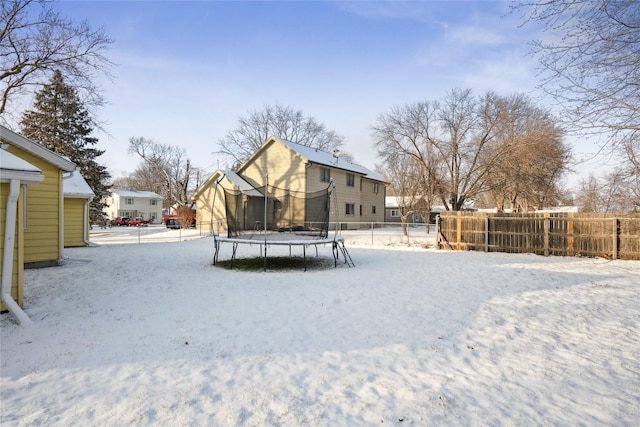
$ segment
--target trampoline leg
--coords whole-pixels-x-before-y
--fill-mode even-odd
[[[304,269],[305,273],[307,271],[307,267],[306,252],[306,246],[303,245],[303,255],[304,265]]]
[[[267,246],[265,243],[264,248],[264,270],[266,273],[267,269]]]
[[[220,242],[216,241],[214,243],[214,250],[213,265],[216,265],[218,260],[219,250],[220,246]]]
[[[230,269],[233,269],[233,263],[235,259],[238,245],[237,242],[234,242],[233,244],[232,251],[232,255],[230,263]]]

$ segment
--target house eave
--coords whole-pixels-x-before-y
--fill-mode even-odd
[[[5,142],[21,149],[57,167],[65,172],[72,172],[76,170],[77,166],[72,162],[60,156],[40,145],[19,134],[12,131],[4,126],[0,125],[0,139]]]

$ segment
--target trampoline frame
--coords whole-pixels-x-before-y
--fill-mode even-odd
[[[264,193],[265,207],[264,229],[259,235],[251,235],[252,238],[226,237],[217,236],[212,229],[214,240],[214,247],[213,266],[219,262],[219,255],[221,244],[227,242],[232,243],[232,254],[230,262],[230,268],[233,269],[233,264],[236,259],[237,251],[239,245],[259,245],[261,255],[264,260],[264,271],[267,271],[268,248],[271,246],[289,246],[289,256],[292,256],[292,247],[297,246],[301,246],[303,250],[304,267],[304,271],[307,271],[306,249],[312,246],[315,247],[316,255],[318,257],[318,245],[322,246],[331,245],[334,263],[334,267],[337,268],[341,253],[344,259],[344,263],[351,267],[356,267],[348,252],[344,244],[344,238],[338,235],[337,208],[337,195],[335,191],[335,184],[331,177],[329,189],[329,199],[331,202],[331,195],[334,195],[334,211],[336,227],[332,238],[328,238],[328,227],[327,234],[324,238],[316,239],[292,239],[290,240],[278,239],[269,240],[270,236],[280,236],[281,234],[272,233],[267,230],[267,217],[266,217],[268,198],[268,173],[265,177],[265,189]],[[216,185],[212,207],[212,214],[215,210],[215,204],[217,192],[217,187],[226,175],[223,175],[220,179],[216,180]]]

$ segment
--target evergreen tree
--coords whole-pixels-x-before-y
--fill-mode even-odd
[[[111,177],[105,166],[100,165],[95,159],[105,152],[94,147],[99,140],[92,136],[93,130],[93,122],[87,109],[80,99],[75,88],[66,84],[60,71],[56,71],[49,83],[44,85],[41,91],[36,93],[35,98],[34,109],[23,113],[21,124],[23,135],[52,151],[69,159],[77,165],[80,173],[92,189],[96,196],[90,203],[90,218],[93,224],[104,219],[102,198],[108,194],[110,186],[105,184]]]

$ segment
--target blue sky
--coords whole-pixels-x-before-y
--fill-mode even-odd
[[[302,111],[345,137],[344,151],[352,153],[357,163],[373,168],[377,160],[370,129],[378,116],[393,107],[417,101],[439,99],[453,87],[471,88],[478,94],[490,89],[502,94],[524,92],[536,96],[536,60],[528,54],[531,40],[539,36],[533,26],[520,27],[520,16],[509,14],[507,3],[494,1],[335,2],[331,1],[190,1],[64,1],[57,4],[62,14],[75,19],[85,19],[94,27],[102,26],[114,40],[108,55],[117,65],[112,71],[116,79],[102,83],[109,104],[99,111],[99,118],[107,122],[108,135],[100,134],[100,146],[108,151],[101,158],[115,178],[134,170],[140,159],[126,153],[129,137],[142,136],[160,142],[184,147],[193,163],[210,171],[226,166],[225,160],[214,155],[218,142],[230,130],[236,127],[238,118],[269,104],[281,104]]]

